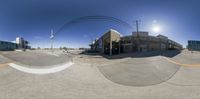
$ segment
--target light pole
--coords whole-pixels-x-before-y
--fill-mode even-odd
[[[51,43],[51,50],[53,54],[53,45],[54,33],[52,28],[51,31],[50,37]]]

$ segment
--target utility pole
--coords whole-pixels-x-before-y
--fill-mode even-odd
[[[139,36],[138,32],[139,34],[139,29],[138,20],[136,20],[136,27],[137,31],[136,29],[137,35],[138,36]]]
[[[139,32],[139,20],[136,20],[136,27],[137,39],[137,45],[136,43],[137,47],[137,50],[140,50],[139,43],[140,43]]]

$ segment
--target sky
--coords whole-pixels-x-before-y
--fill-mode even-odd
[[[57,47],[76,47],[74,48],[83,47],[88,47],[89,43],[93,40],[100,36],[107,31],[112,28],[118,31],[123,35],[131,35],[133,31],[137,31],[136,30],[135,20],[139,20],[139,31],[148,31],[152,35],[156,36],[156,35],[160,34],[164,35],[173,40],[181,44],[185,47],[187,44],[187,40],[200,40],[200,19],[199,21],[200,13],[200,1],[198,0],[0,0],[0,40],[11,41],[15,40],[16,36],[20,36],[29,41],[32,47],[39,47],[43,48],[50,47],[50,32],[52,28],[56,34],[54,40],[54,46]],[[157,32],[151,30],[156,26],[161,30]],[[88,19],[87,20],[87,16],[97,17],[99,18]],[[125,24],[128,24],[134,28],[131,28]],[[113,17],[114,21],[108,18]],[[115,20],[115,19],[120,20],[120,22]]]

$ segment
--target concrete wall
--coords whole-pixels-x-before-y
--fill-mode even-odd
[[[110,29],[112,30],[110,30],[104,34],[102,38],[103,42],[103,47],[102,52],[108,54],[112,54],[112,52],[120,51],[120,45],[118,44],[120,40],[120,35],[117,31]]]
[[[159,42],[155,43],[149,43],[148,47],[148,51],[150,51],[161,50],[161,47]]]

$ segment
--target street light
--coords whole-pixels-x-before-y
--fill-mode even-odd
[[[50,37],[51,43],[51,50],[53,54],[53,40],[55,35],[53,31],[53,29],[51,29]]]

